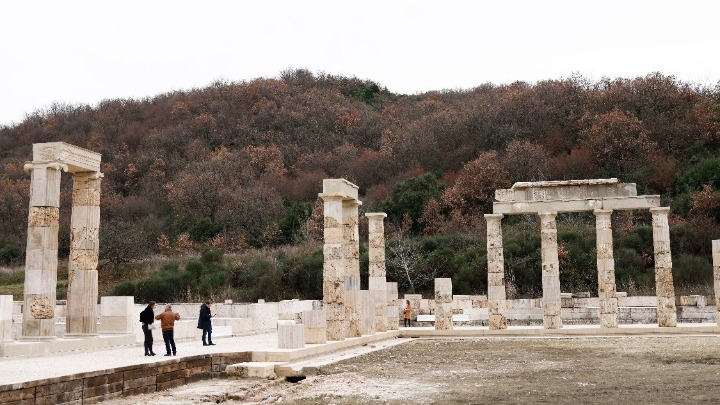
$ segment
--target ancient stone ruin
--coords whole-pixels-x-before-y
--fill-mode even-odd
[[[662,327],[673,327],[677,325],[668,222],[669,207],[659,207],[661,198],[657,195],[637,195],[635,183],[619,183],[616,178],[604,179],[515,183],[512,188],[496,190],[493,214],[486,214],[487,226],[488,292],[489,323],[491,329],[506,329],[504,266],[501,221],[504,215],[523,214],[536,214],[540,217],[543,302],[544,309],[543,324],[546,329],[562,328],[560,287],[556,219],[557,212],[570,212],[593,211],[596,217],[596,233],[599,298],[601,328],[614,328],[618,327],[618,304],[615,282],[611,218],[612,210],[628,210],[649,209],[652,214],[658,325]]]
[[[61,142],[33,144],[33,160],[25,164],[24,169],[30,173],[31,177],[24,290],[24,306],[22,328],[22,337],[26,339],[55,339],[55,314],[58,255],[58,239],[61,171],[73,173],[73,181],[70,248],[68,275],[67,309],[66,326],[68,335],[93,335],[97,333],[98,267],[100,206],[100,186],[103,175],[100,171],[101,154]]]

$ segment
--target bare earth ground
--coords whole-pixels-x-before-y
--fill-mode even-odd
[[[720,404],[720,337],[696,336],[674,336],[670,337],[516,338],[418,340],[330,365],[321,369],[322,374],[294,383],[283,380],[235,379],[226,378],[202,381],[168,391],[124,398],[106,402],[114,405],[147,404],[198,404],[202,403],[251,404],[458,404],[518,403],[547,404],[605,404],[612,403],[655,404],[689,403],[698,404]]]

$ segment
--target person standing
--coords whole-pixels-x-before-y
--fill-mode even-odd
[[[203,331],[202,338],[203,346],[215,345],[212,341],[211,335],[212,331],[211,319],[213,316],[210,308],[213,302],[209,300],[201,305],[199,314],[198,325],[197,327]],[[205,340],[207,335],[207,341]]]
[[[144,340],[145,356],[153,356],[157,355],[153,352],[152,345],[153,347],[152,325],[155,319],[154,314],[154,310],[156,307],[156,303],[153,301],[149,301],[147,306],[140,314],[140,321],[142,324],[142,328],[144,335]]]
[[[174,340],[174,325],[175,321],[180,319],[179,313],[173,312],[171,304],[167,304],[163,312],[154,318],[161,321],[161,327],[166,350],[165,356],[176,355],[176,348]]]
[[[409,300],[406,300],[406,306],[404,310],[404,326],[406,327],[410,327],[410,323],[412,314],[412,308],[410,304]]]

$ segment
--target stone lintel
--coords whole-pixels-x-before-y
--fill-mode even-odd
[[[628,197],[637,196],[637,189],[635,183],[618,183],[616,178],[611,179],[601,179],[558,181],[530,182],[515,183],[512,188],[496,190],[495,199],[499,202],[522,202],[583,199],[599,199],[609,197]]]
[[[610,197],[598,199],[587,199],[544,201],[516,202],[493,202],[493,212],[496,214],[536,214],[544,212],[573,212],[592,211],[600,209],[607,210],[621,210],[652,209],[660,205],[660,195],[641,195],[643,196],[625,197]]]
[[[68,171],[73,173],[82,172],[100,172],[101,154],[79,147],[62,142],[49,142],[45,143],[39,143],[33,144],[33,162],[41,161],[48,162],[52,161],[57,162],[67,165]]]
[[[339,178],[341,179],[323,179],[323,190],[322,194],[329,195],[341,195],[346,196],[350,199],[358,200],[358,191],[359,187],[345,179]]]

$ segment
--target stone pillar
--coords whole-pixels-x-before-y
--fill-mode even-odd
[[[68,281],[66,335],[93,335],[97,333],[98,267],[100,210],[100,197],[102,173],[88,172],[82,172],[73,174],[72,212],[71,221],[70,250],[68,268]]]
[[[368,335],[375,334],[376,331],[375,326],[375,303],[373,299],[374,298],[369,290],[360,290],[358,293],[361,313],[360,322],[360,331],[361,335]]]
[[[12,330],[13,299],[13,295],[0,295],[0,343],[13,341]]]
[[[345,286],[345,308],[346,330],[345,337],[361,337],[360,316],[361,311],[359,297],[360,286],[359,247],[358,212],[359,201],[351,199],[345,199],[342,203],[342,208],[343,244],[346,270],[344,288]]]
[[[618,303],[616,292],[615,274],[613,248],[613,241],[611,221],[612,210],[596,209],[594,213],[596,217],[596,243],[598,278],[598,288],[600,323],[601,327],[606,328],[618,328]]]
[[[61,170],[67,170],[67,166],[59,163],[49,163],[35,162],[24,165],[25,170],[31,172],[30,196],[24,289],[24,297],[22,331],[22,337],[29,339],[55,339],[55,321],[54,310],[56,302],[58,251],[59,205]]]
[[[507,329],[507,321],[505,310],[506,293],[504,279],[504,261],[501,221],[504,215],[500,214],[485,214],[484,216],[487,222],[487,249],[488,271],[488,298],[489,326],[490,330]]]
[[[661,327],[673,327],[677,326],[677,315],[676,311],[674,287],[672,275],[672,264],[670,243],[668,217],[669,207],[658,207],[649,209],[652,215],[655,268],[656,294],[658,301],[657,311],[658,325]]]
[[[398,301],[398,282],[387,282],[387,320],[388,318],[387,329],[390,330],[399,330],[400,312],[397,301]]]
[[[327,340],[344,340],[346,327],[345,322],[345,257],[343,253],[343,229],[342,225],[343,213],[342,196],[324,196],[320,195],[324,202],[324,246],[323,251],[324,255],[323,272],[323,301],[327,318]]]
[[[375,303],[375,330],[382,333],[388,329],[387,306],[387,284],[386,279],[385,256],[384,219],[387,215],[384,213],[366,213],[365,215],[369,220],[368,252],[369,256],[369,289]]]
[[[543,324],[545,329],[557,329],[562,328],[559,268],[558,247],[557,242],[556,213],[546,213],[539,213],[541,224],[541,246],[542,268],[543,303],[544,309]]]
[[[720,240],[712,240],[712,255],[714,275],[714,291],[715,295],[716,317],[716,323],[720,326]]]
[[[435,305],[436,309],[435,320],[435,330],[453,330],[452,311],[452,280],[449,278],[435,278]]]
[[[327,341],[327,321],[324,309],[317,309],[315,310],[306,310],[302,312],[302,320],[304,327],[304,334],[305,344],[325,344]]]

